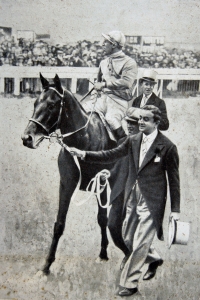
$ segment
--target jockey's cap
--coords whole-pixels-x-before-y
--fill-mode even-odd
[[[127,110],[125,118],[126,121],[130,121],[135,123],[139,123],[138,122],[140,116],[140,113],[141,109],[139,108],[131,107]]]
[[[126,39],[125,38],[124,34],[120,31],[110,31],[110,32],[106,34],[102,33],[102,36],[106,39],[113,44],[117,43],[119,46],[123,47],[125,44]]]

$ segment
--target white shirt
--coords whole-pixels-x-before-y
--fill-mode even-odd
[[[146,135],[143,133],[141,145],[140,150],[139,167],[140,167],[147,152],[151,146],[155,139],[158,133],[157,127],[151,134],[147,135]]]
[[[143,93],[143,97],[140,104],[140,107],[144,107],[142,106],[146,105],[147,102],[150,97],[151,97],[152,93],[151,94],[147,96],[144,94]]]

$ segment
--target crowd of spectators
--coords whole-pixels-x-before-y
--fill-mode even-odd
[[[104,57],[102,53],[101,43],[98,41],[91,42],[86,40],[72,44],[60,45],[62,44],[52,45],[42,40],[32,42],[19,39],[16,43],[13,38],[8,38],[0,43],[0,65],[27,66],[59,66],[82,67],[98,67],[100,62]],[[132,45],[126,45],[124,51],[128,55],[135,59],[139,67],[150,68],[200,68],[200,52],[188,51],[177,49],[171,49],[161,48],[157,51],[147,52],[142,51],[136,48]]]
[[[6,40],[0,43],[0,65],[27,66],[59,66],[82,67],[97,67],[102,58],[102,52],[101,47],[99,42],[82,41],[75,44],[71,44],[63,45],[59,44],[55,45],[51,45],[48,43],[42,40],[34,42],[26,41],[20,38],[17,44],[14,40]]]

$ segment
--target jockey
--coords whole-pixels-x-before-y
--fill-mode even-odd
[[[89,101],[85,103],[84,108],[90,112],[95,102],[95,111],[100,112],[104,115],[106,120],[113,131],[114,135],[117,140],[125,136],[125,132],[122,126],[122,121],[128,108],[128,103],[132,98],[132,92],[137,74],[137,66],[135,61],[131,58],[123,53],[122,49],[125,44],[125,37],[123,33],[119,31],[112,31],[107,34],[101,34],[104,38],[103,44],[102,46],[103,50],[103,54],[107,56],[107,58],[101,61],[97,78],[97,81],[94,85],[94,89],[99,92],[99,97],[92,97]]]

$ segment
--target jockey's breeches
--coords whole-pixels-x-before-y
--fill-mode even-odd
[[[117,129],[122,126],[122,121],[124,118],[126,114],[126,112],[128,108],[128,102],[124,100],[122,100],[118,97],[112,94],[101,94],[101,96],[97,98],[96,99],[96,95],[92,95],[90,100],[89,100],[82,105],[87,112],[92,110],[103,113],[107,122],[113,130]]]

